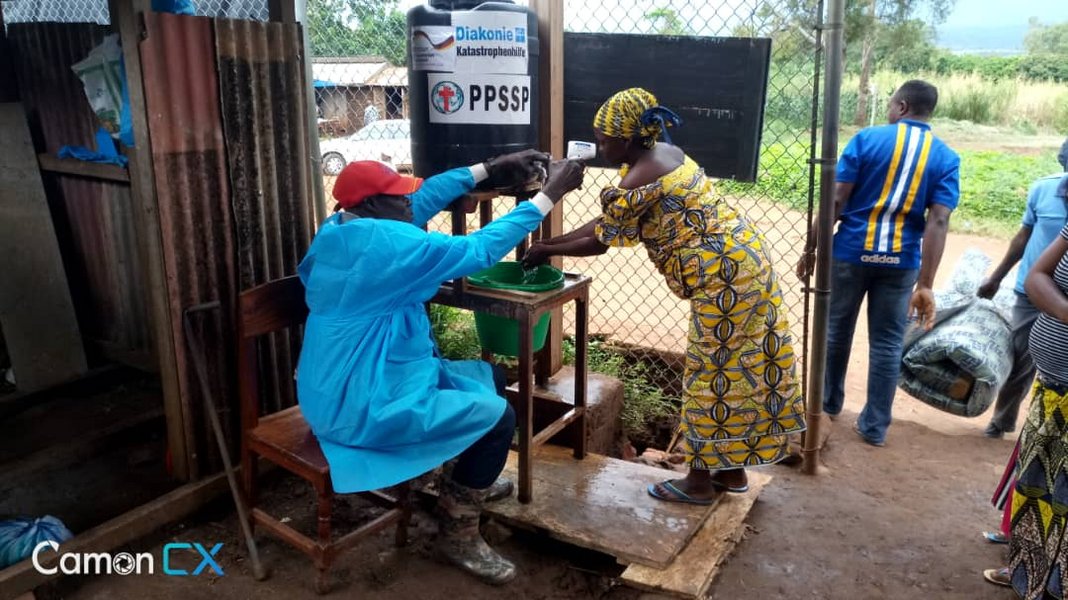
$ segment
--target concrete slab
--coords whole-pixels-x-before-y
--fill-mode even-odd
[[[606,456],[621,457],[625,439],[620,418],[624,403],[624,388],[622,382],[615,378],[589,371],[587,378],[587,448],[589,452]],[[535,406],[535,433],[546,423],[556,419],[574,406],[574,367],[563,367],[550,381],[546,388],[535,390],[536,399],[550,402],[537,402]],[[553,439],[553,443],[564,446],[571,445],[570,427]],[[509,386],[510,391],[517,392],[517,385]]]

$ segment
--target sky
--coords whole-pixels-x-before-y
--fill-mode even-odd
[[[682,16],[694,21],[709,23],[709,29],[716,29],[745,20],[745,16],[760,4],[760,0],[718,0],[714,1],[688,0],[565,0],[566,19],[570,30],[587,30],[596,29],[583,22],[588,20],[609,21],[621,21],[620,26],[629,25],[632,20],[652,8],[673,8]],[[1044,22],[1054,23],[1068,21],[1068,1],[1064,0],[956,0],[955,7],[941,28],[990,28],[1026,26],[1030,17],[1036,16]],[[412,6],[422,3],[426,0],[400,0],[401,9],[406,10]],[[522,0],[518,4],[527,4]]]
[[[1053,23],[1068,21],[1068,2],[1061,0],[1013,0],[1009,3],[1005,0],[956,0],[955,8],[944,23],[943,27],[991,27],[1019,25],[1026,25],[1031,16],[1037,16],[1042,22]],[[1005,5],[1010,5],[1012,9],[1007,9]]]

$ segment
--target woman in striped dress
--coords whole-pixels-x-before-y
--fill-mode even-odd
[[[1068,226],[1041,256],[1028,275],[1025,285],[1027,295],[1041,312],[1030,335],[1030,348],[1038,373],[1030,411],[1021,434],[1017,479],[1012,500],[1009,572],[1012,586],[1018,595],[1026,600],[1064,599],[1068,576],[1068,541],[1065,537],[1065,527],[1068,520],[1068,253]]]

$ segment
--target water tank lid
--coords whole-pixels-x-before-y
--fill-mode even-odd
[[[460,10],[471,10],[486,2],[486,0],[429,0],[429,5],[434,9],[451,11]],[[514,4],[513,0],[493,0],[496,2],[507,4]]]

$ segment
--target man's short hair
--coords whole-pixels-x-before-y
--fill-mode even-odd
[[[903,100],[909,104],[910,112],[921,117],[928,117],[932,115],[937,105],[938,99],[938,89],[933,85],[923,80],[909,80],[901,85],[895,94],[899,100]]]

